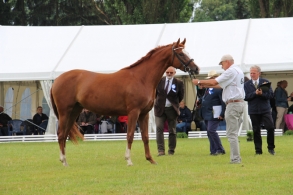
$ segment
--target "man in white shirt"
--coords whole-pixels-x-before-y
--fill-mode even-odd
[[[193,83],[200,86],[204,87],[223,88],[222,98],[226,105],[225,117],[227,130],[226,130],[229,143],[230,143],[230,164],[237,164],[241,163],[241,159],[240,154],[238,138],[238,133],[243,112],[244,108],[244,100],[245,96],[244,87],[244,76],[243,72],[240,67],[234,64],[234,60],[232,56],[227,54],[222,57],[219,64],[226,71],[218,77],[214,79],[204,80],[193,79]]]

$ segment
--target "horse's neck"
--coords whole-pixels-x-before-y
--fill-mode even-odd
[[[170,58],[170,53],[169,55],[168,51],[161,51],[157,53],[154,53],[152,57],[145,61],[136,68],[141,69],[140,71],[142,71],[141,78],[144,80],[153,84],[152,88],[156,88],[164,73],[166,69],[170,66],[172,65],[168,63],[168,62]],[[169,53],[171,50],[170,48],[170,50]]]

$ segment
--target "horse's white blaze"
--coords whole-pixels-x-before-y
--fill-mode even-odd
[[[125,159],[126,161],[127,159],[127,164],[128,166],[132,166],[133,164],[130,157],[130,151],[131,153],[130,148],[129,150],[127,146],[126,145]]]
[[[184,54],[188,56],[190,58],[191,58],[188,52],[184,49],[182,50]]]

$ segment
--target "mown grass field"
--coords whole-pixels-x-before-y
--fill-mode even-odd
[[[227,138],[221,138],[227,154],[219,156],[210,156],[208,139],[178,139],[176,152],[174,156],[168,156],[157,157],[156,144],[155,140],[150,141],[151,152],[158,165],[153,165],[145,160],[142,141],[134,141],[132,149],[132,159],[134,166],[128,167],[124,158],[124,154],[126,146],[126,141],[111,141],[81,142],[77,145],[67,142],[67,160],[70,166],[64,167],[59,161],[59,150],[58,143],[0,143],[0,194],[66,194],[70,195],[75,194],[79,195],[94,194],[157,194],[161,195],[170,194],[206,194],[210,195],[217,194],[258,194],[293,194],[292,182],[293,176],[293,136],[276,137],[276,155],[272,156],[266,150],[266,137],[263,137],[263,146],[264,154],[260,156],[255,156],[253,142],[247,142],[245,137],[240,137],[240,147],[243,164],[229,164],[229,144]]]

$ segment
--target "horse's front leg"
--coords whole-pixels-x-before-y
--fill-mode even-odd
[[[128,118],[127,135],[127,145],[125,155],[125,160],[127,161],[127,165],[130,166],[134,165],[133,164],[131,160],[131,149],[133,141],[134,135],[134,133],[136,125],[138,118],[138,112],[133,110],[133,111],[128,114]]]
[[[149,146],[149,142],[148,127],[149,115],[148,113],[145,115],[141,115],[138,120],[139,120],[140,127],[142,139],[143,143],[144,143],[145,153],[146,160],[147,160],[152,164],[157,164],[153,159],[150,152]]]
[[[134,135],[134,131],[131,130],[131,127],[130,129],[128,124],[127,131],[127,144],[125,154],[125,160],[127,161],[127,165],[130,166],[134,165],[133,164],[130,157],[131,149],[132,144]]]

